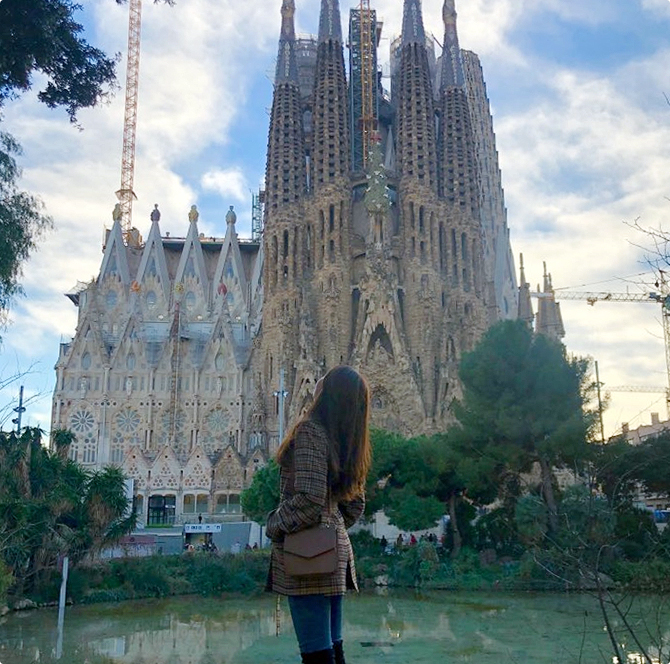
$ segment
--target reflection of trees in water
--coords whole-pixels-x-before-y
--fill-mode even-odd
[[[274,637],[275,627],[274,613],[269,602],[259,609],[259,600],[242,601],[222,599],[216,600],[198,598],[141,602],[127,602],[116,605],[95,605],[67,609],[65,623],[63,657],[58,664],[80,664],[92,662],[96,664],[220,664],[237,660],[238,653],[253,646],[261,639]],[[0,637],[0,650],[8,657],[12,653],[17,653],[17,661],[28,662],[38,661],[42,664],[55,664],[56,631],[46,627],[44,616],[48,616],[47,623],[51,621],[52,613],[40,612],[41,616],[34,615],[24,616],[21,622],[13,621],[9,630],[6,624]],[[250,609],[238,608],[240,603],[249,605]]]
[[[393,592],[384,597],[348,596],[345,601],[344,628],[353,655],[363,647],[365,661],[376,661],[392,653],[397,660],[422,662],[457,661],[483,655],[501,662],[510,662],[509,652],[519,661],[547,664],[579,660],[582,637],[585,633],[582,661],[599,661],[599,650],[607,646],[595,600],[588,596],[549,594],[538,595],[439,593],[418,594]],[[64,654],[59,664],[227,664],[255,664],[259,662],[290,661],[296,647],[285,603],[281,637],[275,637],[275,621],[272,597],[241,600],[193,598],[76,607],[66,612]],[[43,611],[17,618],[11,615],[2,626],[0,649],[2,661],[53,663],[56,638],[54,612]],[[668,599],[645,597],[634,603],[630,616],[645,626],[645,647],[661,633],[667,645],[669,637]],[[648,649],[653,658],[657,654],[653,648]]]

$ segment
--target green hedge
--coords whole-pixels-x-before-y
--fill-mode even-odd
[[[479,552],[465,547],[454,561],[447,552],[429,542],[422,542],[390,554],[385,553],[376,541],[366,534],[352,535],[360,587],[371,587],[382,581],[393,587],[420,587],[426,589],[478,590],[561,590],[579,588],[577,578],[564,580],[567,574],[563,560],[547,552],[525,553],[519,560],[501,559],[491,564],[482,564]],[[77,603],[87,603],[188,594],[215,596],[227,593],[250,595],[261,593],[265,586],[269,564],[269,549],[237,554],[192,553],[169,556],[118,559],[107,561],[91,567],[81,567],[71,570],[68,586],[68,598]],[[605,572],[620,588],[636,591],[670,592],[670,561],[658,557],[642,561],[613,560],[606,567]],[[31,598],[41,603],[57,600],[60,578],[55,574],[44,580]]]
[[[168,556],[156,556],[141,558],[124,558],[101,562],[93,566],[75,568],[71,571],[68,582],[68,598],[77,603],[86,603],[188,594],[215,595],[226,593],[254,594],[262,591],[265,585],[269,563],[269,550],[231,554],[215,555],[200,552]],[[59,581],[58,575],[54,574],[42,582],[31,598],[40,603],[56,600]]]

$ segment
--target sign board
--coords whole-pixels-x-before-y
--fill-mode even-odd
[[[184,533],[216,533],[221,532],[222,528],[221,523],[215,524],[201,524],[184,524]]]

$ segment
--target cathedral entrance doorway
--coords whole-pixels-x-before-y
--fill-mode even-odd
[[[175,523],[176,497],[173,493],[166,495],[152,495],[149,499],[148,520],[147,525],[171,525]]]

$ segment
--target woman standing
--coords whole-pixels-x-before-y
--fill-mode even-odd
[[[351,367],[341,366],[333,369],[317,383],[313,405],[284,440],[276,454],[280,468],[280,506],[268,515],[267,534],[273,543],[268,589],[287,596],[303,664],[345,664],[342,643],[342,599],[347,589],[358,590],[353,553],[347,530],[358,520],[365,507],[364,486],[371,458],[368,428],[369,391],[365,380]],[[338,565],[334,572],[315,576],[290,576],[285,571],[283,542],[285,535],[303,530],[321,523],[336,526]]]

